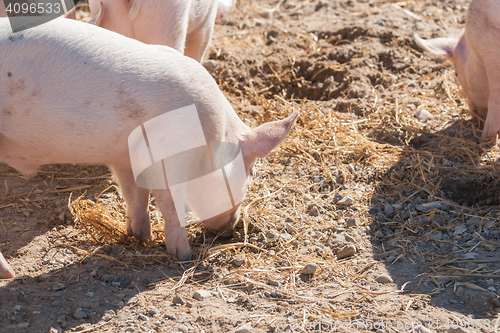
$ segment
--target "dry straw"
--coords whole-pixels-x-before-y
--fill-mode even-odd
[[[295,110],[300,110],[300,117],[289,136],[271,155],[257,163],[256,175],[242,206],[242,216],[231,240],[205,237],[199,225],[187,227],[190,240],[196,237],[207,238],[200,242],[192,243],[196,261],[185,263],[182,278],[173,281],[168,277],[155,283],[166,284],[175,290],[200,283],[215,284],[222,295],[244,293],[257,286],[308,302],[325,300],[320,294],[314,297],[298,296],[296,291],[308,288],[299,277],[302,268],[308,263],[317,263],[318,271],[312,279],[319,284],[335,284],[336,291],[332,297],[348,294],[356,295],[351,304],[357,304],[370,295],[381,294],[366,289],[360,281],[368,277],[372,268],[381,260],[392,264],[409,256],[420,259],[430,268],[421,278],[436,284],[436,293],[443,291],[443,281],[454,284],[467,277],[482,278],[498,278],[500,271],[490,271],[484,266],[470,268],[467,263],[489,264],[487,260],[459,262],[453,255],[474,251],[479,246],[489,251],[497,249],[500,242],[480,235],[486,226],[491,230],[500,229],[497,215],[500,196],[497,186],[500,152],[497,145],[490,145],[479,139],[481,121],[471,121],[449,65],[437,65],[415,82],[398,82],[385,89],[392,94],[382,99],[377,90],[372,88],[366,100],[373,101],[364,115],[355,115],[353,109],[341,114],[320,103],[275,95],[270,98],[262,98],[263,91],[255,91],[250,87],[245,88],[244,98],[232,105],[257,107],[258,112],[254,114],[237,110],[240,117],[253,126],[272,120],[283,119]],[[123,204],[120,200],[86,199],[81,196],[69,204],[77,227],[85,230],[91,240],[99,244],[121,244],[131,248],[140,248],[126,234]],[[358,218],[361,225],[392,231],[376,239],[369,234],[364,236],[365,252],[341,260],[337,258],[337,248],[331,244],[332,237],[346,230],[345,218]],[[434,210],[416,217],[403,218],[400,211],[386,222],[373,223],[368,211],[375,206],[379,207],[388,202],[405,206],[417,199],[426,202],[441,200],[451,205],[451,211],[445,212]],[[457,225],[465,225],[475,216],[481,221],[479,229],[470,236],[478,242],[456,245],[453,241],[436,238],[435,234],[452,232]],[[312,304],[308,313],[343,318],[356,316],[358,311],[344,312],[335,310],[326,301],[323,305]],[[163,221],[151,200],[150,210],[155,238],[154,247],[162,242]],[[246,47],[253,44],[253,34],[230,43],[222,39],[215,47]],[[434,116],[434,120],[426,125],[419,122],[414,116],[416,109],[428,109]],[[229,270],[224,268],[235,255],[246,254],[242,267]],[[260,7],[257,2],[247,2],[251,12],[267,15],[277,9]],[[274,69],[273,80],[284,82],[293,75],[290,70]],[[336,193],[352,197],[353,203],[348,207],[340,206],[335,199]],[[418,241],[435,244],[436,248],[424,252],[414,245]],[[155,253],[150,263],[167,262],[167,256]],[[458,247],[454,252],[438,251],[441,246]],[[235,12],[242,20],[250,17],[236,7]],[[376,4],[394,8],[394,1],[383,1]],[[223,273],[215,275],[206,267],[218,267]],[[411,295],[409,305],[426,295]],[[4,206],[17,199],[6,197],[0,204]],[[296,35],[314,45],[312,36]],[[408,11],[398,2],[395,8],[409,15]],[[268,280],[279,281],[279,287],[270,287]],[[422,10],[424,1],[411,2]],[[135,255],[142,266],[146,256]],[[219,84],[223,87],[227,84],[220,74]],[[341,66],[350,71],[350,62]],[[400,290],[383,293],[402,293],[404,286]],[[393,75],[382,69],[382,75]],[[325,69],[319,69],[315,75],[321,74]],[[236,97],[228,95],[231,101],[236,101]],[[310,214],[315,208],[319,214]]]

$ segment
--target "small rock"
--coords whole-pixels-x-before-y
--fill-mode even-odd
[[[265,278],[266,278],[267,283],[272,286],[279,287],[280,285],[279,281],[274,280],[270,277],[269,273],[267,273]]]
[[[49,279],[52,275],[50,274],[44,273],[37,278],[37,279],[43,281]]]
[[[383,284],[393,283],[393,280],[389,275],[385,274],[381,274],[381,275],[375,278],[375,282],[376,281]]]
[[[64,315],[59,315],[56,320],[56,322],[60,324],[61,323],[66,322],[66,316]]]
[[[333,76],[329,76],[329,77],[325,79],[324,83],[325,87],[326,87],[334,83],[334,78]]]
[[[484,227],[485,229],[489,229],[494,227],[496,223],[496,220],[491,220],[493,221],[488,221],[486,222]]]
[[[172,313],[168,312],[164,314],[164,318],[171,320],[175,320],[175,318],[176,318],[174,313]]]
[[[378,214],[382,214],[383,212],[381,208],[379,207],[373,207],[369,209],[368,213],[372,215]]]
[[[348,245],[339,250],[337,254],[337,259],[341,259],[353,256],[356,252],[356,247],[353,245]]]
[[[107,321],[108,321],[115,317],[115,311],[111,310],[106,310],[103,315],[102,320]]]
[[[209,292],[211,291],[203,290],[199,290],[194,293],[193,298],[199,301],[203,300],[212,296],[213,295]]]
[[[280,282],[275,280],[268,280],[268,284],[272,286],[278,287],[280,286]]]
[[[104,282],[110,283],[114,282],[118,282],[119,281],[119,277],[116,275],[108,274],[104,274],[106,275],[103,275],[99,278]],[[107,248],[110,250],[111,250],[111,248]]]
[[[53,306],[62,306],[62,302],[60,301],[55,301],[50,304]]]
[[[379,230],[378,230],[372,235],[376,238],[383,238],[384,236],[384,234]]]
[[[345,242],[346,240],[345,236],[341,234],[337,234],[335,238],[331,241],[332,244],[336,244]]]
[[[179,331],[183,333],[188,333],[189,329],[188,328],[186,325],[180,324],[178,327]]]
[[[81,309],[77,309],[74,314],[75,315],[73,315],[75,319],[80,319],[87,318],[87,314],[83,311]]]
[[[464,254],[464,259],[469,260],[475,259],[480,255],[477,253],[472,252]]]
[[[319,216],[319,211],[317,207],[317,206],[314,205],[309,209],[308,214],[311,216]]]
[[[302,270],[302,274],[306,275],[310,275],[314,274],[317,269],[317,265],[314,263],[308,263]]]
[[[322,176],[315,176],[313,179],[314,183],[318,183],[322,182],[325,178]]]
[[[286,242],[290,240],[291,240],[292,236],[286,233],[281,233],[283,234],[280,234],[281,239],[282,239]]]
[[[480,223],[482,221],[481,218],[477,217],[473,217],[471,218],[466,222],[469,224],[473,224]]]
[[[151,305],[149,306],[148,307],[148,315],[153,316],[157,313],[158,313],[158,310],[155,306]]]
[[[120,300],[112,302],[112,305],[118,307],[123,307],[125,304],[123,300]]]
[[[272,231],[271,230],[267,231],[265,235],[268,239],[272,239],[276,238],[276,234]]]
[[[95,277],[97,274],[96,270],[92,270],[89,274],[89,276]]]
[[[386,204],[385,208],[384,209],[384,213],[387,215],[393,212],[394,210],[393,206],[389,204]]]
[[[59,291],[65,289],[66,289],[66,285],[63,283],[57,283],[53,286],[53,290],[55,291]]]
[[[92,297],[94,297],[94,293],[92,292],[87,292],[87,296]]]
[[[142,314],[138,314],[138,318],[144,321],[148,321],[149,319],[146,315]]]
[[[251,332],[251,327],[252,329],[251,322],[248,322],[241,326],[236,329],[235,333],[247,333]]]
[[[333,198],[333,202],[336,203],[337,203],[343,199],[343,197],[340,193],[336,192],[335,193]]]
[[[346,206],[350,205],[353,201],[353,199],[351,197],[347,196],[343,198],[339,201],[336,203],[340,206]]]
[[[436,209],[444,211],[448,211],[450,208],[450,206],[441,201],[435,201],[433,202],[422,204],[417,205],[415,208],[420,212],[426,213],[434,209]]]
[[[345,240],[348,242],[352,243],[357,244],[357,242],[355,238],[349,235],[345,235]]]
[[[463,296],[465,291],[464,290],[462,287],[458,287],[456,291],[456,296],[459,297]]]
[[[235,256],[234,257],[231,263],[236,267],[240,267],[243,263],[245,260],[245,254],[239,254]]]
[[[360,225],[360,221],[359,218],[350,218],[346,220],[346,226],[349,228],[355,227]]]
[[[175,295],[172,300],[172,304],[177,305],[183,305],[187,302],[178,294],[175,294]]]
[[[218,65],[220,61],[219,60],[215,60],[211,59],[203,62],[203,66],[208,70],[214,70]]]
[[[428,111],[424,109],[420,109],[413,115],[417,118],[423,121],[425,121],[433,118],[433,115]]]
[[[126,320],[130,318],[131,317],[130,313],[123,312],[119,314],[118,313],[117,318],[119,320]]]
[[[21,311],[22,307],[21,305],[17,305],[13,308],[17,311]]]
[[[288,223],[286,226],[286,231],[289,233],[287,234],[293,235],[297,234],[297,229],[290,224]]]

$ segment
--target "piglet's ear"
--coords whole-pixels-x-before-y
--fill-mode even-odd
[[[139,12],[140,7],[142,0],[135,0],[132,5],[129,11],[129,21],[130,21],[134,20],[137,16]],[[130,4],[130,0],[129,0],[129,2]]]
[[[244,156],[247,161],[252,161],[258,158],[262,158],[269,154],[288,134],[300,112],[296,111],[286,118],[282,120],[266,123],[244,134],[241,140],[241,148]]]
[[[76,7],[73,7],[72,9],[65,14],[64,13],[64,18],[76,20]]]
[[[440,38],[425,40],[419,37],[418,34],[414,34],[414,39],[418,46],[425,50],[426,50],[434,54],[450,58],[453,57],[454,50],[458,43],[458,39],[454,38]]]
[[[95,17],[91,19],[89,23],[90,23],[97,26],[102,27],[102,22],[104,15],[104,8],[102,0],[100,3],[100,8],[99,12]]]

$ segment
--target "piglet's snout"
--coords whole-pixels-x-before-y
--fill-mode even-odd
[[[204,228],[208,231],[219,235],[225,237],[231,236],[234,228],[239,219],[240,213],[240,207],[238,207],[219,215],[209,219],[202,221]]]

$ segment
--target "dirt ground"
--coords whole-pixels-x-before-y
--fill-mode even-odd
[[[98,202],[119,218],[123,218],[123,205],[106,166],[45,165],[36,175],[25,176],[0,163],[0,249],[18,275],[15,279],[0,281],[0,332],[311,332],[498,332],[500,324],[500,226],[499,147],[480,141],[482,121],[471,119],[449,63],[420,51],[413,40],[414,32],[424,38],[458,36],[465,23],[468,1],[459,0],[423,1],[330,0],[240,0],[231,15],[216,23],[211,52],[204,64],[224,92],[241,119],[251,126],[282,118],[297,109],[302,113],[289,138],[274,153],[258,162],[254,182],[243,205],[245,214],[230,238],[214,237],[195,225],[188,228],[194,261],[179,263],[165,254],[161,231],[156,232],[157,240],[144,245],[129,239],[109,245],[98,244],[92,233],[78,227],[67,205],[83,194],[83,199],[94,200],[105,189]],[[151,200],[150,215],[156,229],[161,230],[162,219]]]

